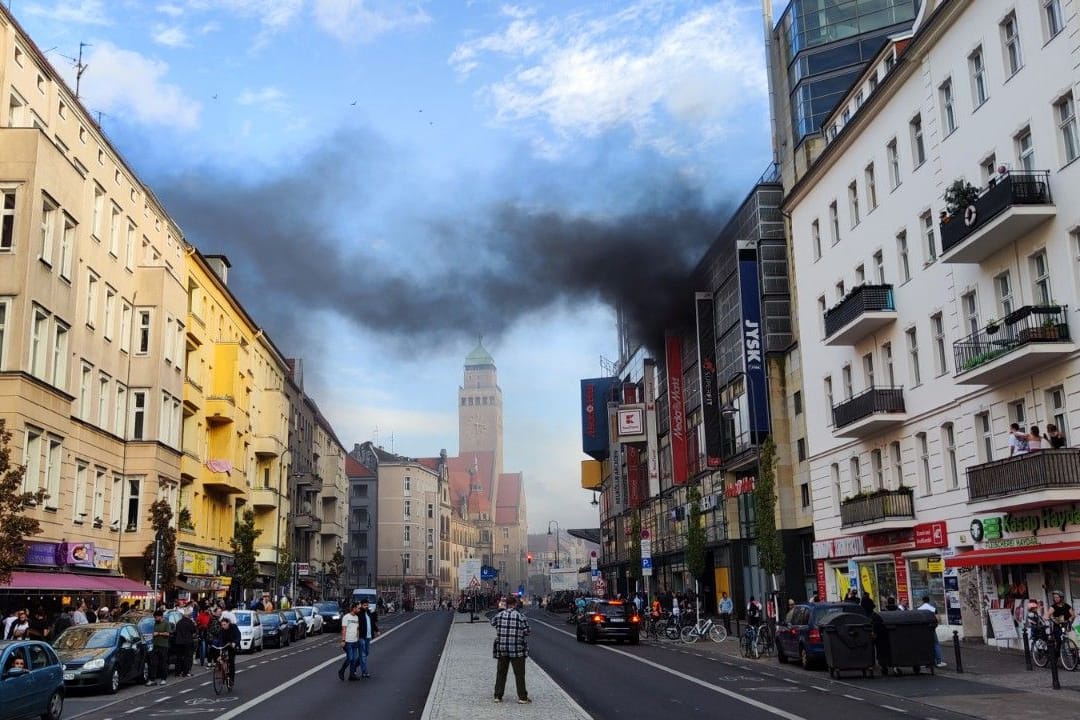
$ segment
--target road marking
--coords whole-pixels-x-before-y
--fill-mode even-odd
[[[799,684],[799,681],[794,679],[787,678],[783,678],[784,682],[787,682],[793,684]]]
[[[210,685],[212,681],[206,681],[202,683],[201,682],[201,686],[205,686]]]
[[[145,709],[146,706],[139,706],[137,707],[132,709],[125,712],[125,714],[132,714],[141,710]]]
[[[827,688],[819,686],[811,685],[810,687],[816,690],[826,693],[830,692]]]
[[[908,712],[903,709],[888,705],[881,705],[880,707],[900,713],[905,714]]]
[[[863,702],[863,698],[849,694],[843,694],[842,697],[852,700]]]
[[[189,688],[178,691],[178,694],[183,694],[191,692],[194,688]]]
[[[159,703],[171,699],[172,696],[164,696],[160,698],[153,701],[155,703]]]

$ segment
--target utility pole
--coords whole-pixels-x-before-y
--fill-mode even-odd
[[[155,548],[154,571],[154,585],[155,603],[161,602],[160,593],[160,562],[161,540],[161,530],[156,531]]]

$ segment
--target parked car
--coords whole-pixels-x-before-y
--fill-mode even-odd
[[[860,606],[855,603],[832,602],[834,603],[805,603],[795,605],[788,613],[784,621],[777,626],[775,641],[778,659],[782,664],[797,659],[801,666],[807,669],[816,664],[823,664],[825,659],[824,644],[820,627],[830,616],[843,612],[863,613]]]
[[[285,647],[290,644],[290,633],[287,620],[280,610],[270,612],[260,612],[258,615],[262,631],[264,645],[271,645],[277,648]]]
[[[129,623],[96,623],[70,627],[62,632],[55,640],[53,645],[63,665],[65,686],[70,688],[93,686],[115,694],[123,682],[146,682],[148,678],[148,663],[149,647],[136,627]]]
[[[576,625],[576,637],[579,642],[586,641],[593,644],[600,640],[614,640],[618,642],[628,641],[632,644],[638,644],[640,635],[640,618],[633,604],[628,604],[620,600],[594,600],[586,605],[585,612],[580,615]]]
[[[300,613],[294,609],[287,609],[282,612],[288,624],[291,641],[298,641],[304,639],[307,634],[307,625]]]
[[[233,611],[241,636],[241,644],[240,651],[247,650],[253,652],[263,649],[263,637],[262,626],[259,617],[259,612],[238,609]]]
[[[307,626],[307,635],[321,634],[324,627],[324,622],[323,617],[310,606],[301,606],[294,608],[301,616],[304,620]]]
[[[343,612],[337,601],[322,601],[314,603],[315,611],[322,616],[324,623],[324,629],[328,631],[339,631],[341,627],[341,617]]]
[[[135,625],[149,651],[153,645],[153,637],[154,617],[152,611],[140,609],[136,610],[130,610],[119,617],[118,622]],[[167,610],[164,614],[164,620],[170,624],[170,638],[168,654],[168,662],[170,666],[176,665],[177,648],[174,641],[175,635],[175,626],[181,616],[180,610]]]
[[[5,720],[21,720],[25,718],[41,718],[45,720],[60,720],[63,712],[65,693],[62,665],[54,650],[47,644],[39,641],[10,640],[0,642],[0,704]],[[14,668],[17,657],[22,659],[25,669]]]

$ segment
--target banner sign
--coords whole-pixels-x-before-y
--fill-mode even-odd
[[[916,549],[923,549],[947,547],[948,543],[947,525],[945,521],[935,521],[937,522],[924,523],[916,525],[914,529],[914,541]]]
[[[49,542],[26,542],[26,553],[24,563],[30,565],[57,566],[58,544]]]
[[[607,459],[610,447],[607,416],[607,406],[612,397],[612,388],[618,384],[618,378],[607,377],[581,380],[582,440],[582,448],[584,453],[597,460]]]
[[[94,567],[94,543],[73,543],[61,542],[56,547],[56,564],[61,566],[66,565],[70,565],[82,567]]]
[[[721,463],[721,428],[717,382],[715,330],[713,315],[713,302],[711,294],[698,292],[695,296],[696,304],[698,347],[698,362],[700,378],[702,421],[704,427],[706,463],[709,468],[719,467]]]
[[[753,492],[756,480],[756,476],[746,476],[736,478],[729,484],[725,485],[725,496],[728,498],[736,498],[742,495]]]
[[[620,443],[646,443],[645,404],[624,404],[619,409],[617,415],[617,427]]]
[[[177,549],[178,563],[178,572],[188,575],[214,576],[218,574],[218,558],[216,554],[193,550],[182,547]],[[307,574],[303,572],[299,574]]]
[[[641,453],[638,447],[626,444],[623,449],[626,465],[626,472],[628,492],[628,502],[631,508],[639,508],[644,506],[647,496],[641,464]]]
[[[687,481],[686,424],[683,393],[681,348],[679,336],[669,335],[666,339],[666,366],[670,430],[669,434],[672,457],[672,481],[675,486],[685,485]]]
[[[659,449],[657,430],[655,361],[647,359],[644,365],[643,387],[646,410],[647,458],[646,457],[648,488],[648,497],[656,497],[660,494]]]
[[[552,569],[550,573],[550,582],[552,591],[567,590],[573,591],[578,589],[578,572],[576,569],[564,570],[556,570]]]
[[[748,425],[755,443],[759,443],[761,438],[769,432],[768,398],[765,374],[764,353],[764,342],[761,324],[761,304],[758,271],[757,252],[755,248],[739,248],[739,264],[740,297],[742,310],[743,360],[751,400],[749,411],[751,417]]]
[[[99,546],[95,547],[94,560],[94,567],[103,570],[112,570],[116,569],[116,563],[117,553],[115,549],[104,549]]]
[[[611,429],[609,436],[610,441],[609,458],[611,483],[612,487],[611,498],[612,504],[609,510],[613,514],[619,514],[627,509],[629,499],[628,494],[627,480],[623,466],[623,459],[622,446],[618,441],[615,428],[618,403],[610,402],[607,408],[608,423]]]

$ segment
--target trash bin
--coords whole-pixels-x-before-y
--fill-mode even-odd
[[[901,674],[901,667],[911,667],[914,673],[919,674],[924,666],[929,667],[933,675],[935,666],[933,651],[937,621],[934,612],[916,610],[914,611],[882,611],[874,615],[874,629],[877,640],[878,664],[882,666],[884,673],[888,667],[894,669],[897,674]]]
[[[860,671],[864,677],[873,677],[874,655],[874,647],[871,621],[864,615],[857,613],[838,613],[827,618],[821,626],[827,668],[831,677],[838,677],[841,671]]]

